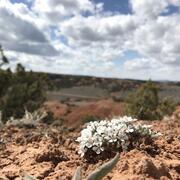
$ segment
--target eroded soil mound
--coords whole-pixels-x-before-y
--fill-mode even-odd
[[[87,175],[107,160],[100,160],[93,164],[87,162],[78,155],[78,145],[74,140],[79,136],[79,132],[65,132],[63,127],[56,127],[44,125],[39,125],[38,127],[30,129],[24,128],[18,128],[14,126],[7,126],[0,130],[0,178],[5,179],[22,179],[24,172],[38,179],[54,180],[59,179],[66,180],[71,179],[73,174],[78,166],[82,166],[83,178],[87,177]],[[176,180],[180,179],[180,125],[178,120],[169,119],[169,121],[164,121],[148,122],[156,129],[162,132],[164,135],[155,141],[154,146],[145,146],[141,145],[135,149],[128,152],[121,152],[119,161],[117,165],[113,170],[105,179],[121,180],[132,179],[172,179]]]
[[[52,112],[55,118],[57,119],[61,119],[65,125],[66,125],[69,127],[78,127],[78,126],[83,124],[83,119],[87,117],[88,116],[92,116],[100,118],[110,118],[116,116],[122,116],[123,114],[123,103],[117,102],[112,101],[114,100],[108,99],[106,100],[102,100],[94,101],[90,102],[85,105],[79,106],[74,106],[70,104],[63,104],[57,101],[49,101],[44,104],[45,109]]]
[[[50,111],[52,112],[55,118],[61,118],[67,114],[68,113],[68,109],[69,109],[68,105],[60,103],[61,102],[55,101],[48,101],[44,103],[44,106],[45,110]]]
[[[80,107],[78,107],[72,111],[72,112],[67,115],[66,120],[69,126],[77,126],[81,124],[82,124],[82,119],[89,115],[89,116],[94,115],[92,116],[96,116],[100,118],[110,118],[114,116],[122,116],[123,114],[123,107],[122,103],[116,102],[115,102],[112,100],[100,100],[96,102],[91,102],[90,104]]]

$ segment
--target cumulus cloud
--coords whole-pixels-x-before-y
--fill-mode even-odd
[[[17,41],[25,41],[40,42],[44,43],[47,42],[46,38],[42,32],[33,24],[18,17],[7,9],[5,8],[0,8],[0,17],[1,15],[0,24],[1,28],[0,30],[3,37],[3,34],[9,38],[13,39]]]
[[[11,50],[22,52],[25,52],[31,54],[48,55],[46,54],[52,55],[57,53],[55,49],[48,41],[45,35],[36,25],[36,24],[23,17],[23,15],[30,14],[30,13],[26,5],[21,3],[20,4],[12,5],[9,1],[5,0],[1,5],[0,3],[0,39],[2,44],[6,49]]]
[[[180,17],[179,13],[172,16],[161,16],[156,19],[156,20],[152,21],[148,21],[138,28],[134,35],[134,39],[132,42],[132,47],[138,51],[140,53],[146,57],[150,58],[152,57],[156,59],[156,61],[159,61],[163,63],[174,64],[174,62],[178,62],[178,58],[180,53],[180,49],[179,42],[180,38],[179,34],[180,26],[178,22],[178,20]]]
[[[138,59],[130,60],[126,61],[124,65],[125,69],[130,71],[134,71],[145,70],[145,71],[149,69],[155,68],[159,68],[160,65],[156,60],[152,59],[138,58],[140,59],[136,58]]]
[[[131,4],[133,12],[138,16],[140,16],[142,18],[155,18],[159,15],[164,11],[165,11],[165,10],[168,5],[168,0],[159,0],[161,1],[153,0],[131,0]]]
[[[103,3],[95,3],[95,1],[85,0],[26,0],[31,3],[31,7],[24,3],[12,3],[8,0],[1,0],[0,7],[0,39],[5,48],[11,52],[15,60],[16,52],[19,57],[23,58],[25,63],[35,70],[41,70],[50,72],[78,74],[86,74],[103,76],[110,76],[134,78],[148,78],[152,77],[156,79],[163,78],[168,79],[176,79],[178,73],[180,69],[180,34],[180,27],[179,23],[180,15],[179,11],[164,15],[170,6],[174,6],[180,9],[180,0],[129,0],[129,5],[132,9],[132,13],[126,14],[115,12],[108,13],[103,10]],[[121,57],[129,51],[137,52],[135,57]],[[44,64],[40,67],[36,64]]]
[[[33,6],[33,10],[45,19],[46,17],[50,24],[53,24],[61,22],[65,17],[70,17],[74,15],[77,15],[84,12],[94,13],[96,11],[100,11],[103,9],[102,4],[102,3],[97,4],[97,5],[92,2],[94,1],[86,0],[42,0],[35,0]]]
[[[134,17],[129,15],[116,15],[114,16],[107,17],[101,16],[92,16],[88,17],[78,16],[74,17],[68,21],[65,21],[65,22],[61,24],[61,30],[63,34],[67,36],[73,40],[85,42],[104,42],[108,41],[113,42],[112,40],[119,38],[118,40],[123,40],[124,37],[128,38],[128,33],[134,31],[136,27],[136,23]]]

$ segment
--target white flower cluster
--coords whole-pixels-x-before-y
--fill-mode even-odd
[[[142,135],[147,136],[152,136],[150,137],[155,138],[160,136],[163,135],[159,132],[154,131],[151,129],[152,125],[139,125],[135,126],[136,128],[136,132],[137,132]]]
[[[130,135],[134,133],[135,132],[141,133],[141,131],[143,135],[151,135],[151,134],[155,135],[159,135],[151,130],[150,127],[146,126],[138,125],[134,125],[133,122],[137,120],[130,117],[125,116],[118,118],[110,120],[112,121],[105,120],[90,122],[88,123],[86,128],[81,131],[81,135],[77,140],[80,144],[79,155],[80,153],[82,157],[86,153],[89,148],[97,153],[95,154],[99,154],[104,151],[107,146],[112,144],[116,144],[117,148],[121,146],[124,148],[122,149],[127,148],[128,144],[129,146],[129,141]]]

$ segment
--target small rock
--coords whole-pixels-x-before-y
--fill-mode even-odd
[[[174,141],[174,137],[172,135],[168,135],[166,138],[167,143],[169,143],[169,144],[173,142]]]
[[[156,167],[152,161],[151,159],[147,158],[143,158],[136,167],[137,170],[136,171],[137,174],[146,174],[152,177],[157,178],[158,178],[158,174],[157,170],[158,171]]]

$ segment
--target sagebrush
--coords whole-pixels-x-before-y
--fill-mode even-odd
[[[135,118],[137,118],[143,120],[154,120],[161,119],[165,116],[170,115],[174,112],[176,105],[174,101],[172,99],[168,98],[164,99],[165,100],[160,100],[158,92],[159,92],[159,89],[158,88],[153,82],[149,81],[140,87],[134,92],[129,95],[126,101],[125,113]]]

